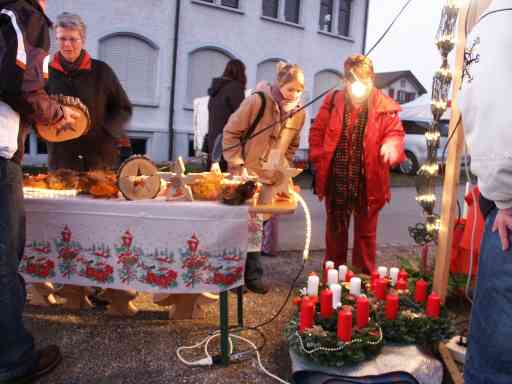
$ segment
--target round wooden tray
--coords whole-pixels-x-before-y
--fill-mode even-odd
[[[154,199],[160,191],[161,185],[161,178],[158,174],[158,170],[156,166],[151,160],[144,156],[138,155],[133,155],[124,162],[119,169],[117,177],[118,181],[118,187],[123,196],[128,200]]]
[[[36,129],[38,133],[45,141],[52,142],[63,142],[75,139],[84,135],[90,130],[90,117],[88,109],[78,98],[67,96],[60,95],[51,97],[62,105],[70,108],[79,115],[74,124],[66,124],[62,126],[58,124],[36,124]]]

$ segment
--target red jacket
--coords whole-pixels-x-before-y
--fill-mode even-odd
[[[390,98],[375,88],[370,97],[368,112],[368,120],[365,132],[364,145],[364,162],[366,179],[367,199],[368,205],[381,209],[390,199],[389,166],[381,159],[380,150],[383,144],[390,145],[396,150],[398,164],[405,159],[404,148],[404,131],[398,115],[400,106]],[[315,190],[321,200],[326,194],[327,179],[330,173],[333,156],[340,138],[343,124],[345,91],[336,92],[335,104],[330,112],[332,93],[326,96],[310,130],[309,143],[310,159],[313,163],[316,171]]]

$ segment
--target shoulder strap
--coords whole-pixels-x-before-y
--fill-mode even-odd
[[[336,97],[339,90],[334,90],[332,94],[332,96],[330,102],[329,109],[329,113],[332,113],[332,111],[336,103]]]
[[[266,98],[264,92],[259,91],[252,94],[258,94],[261,100],[261,105],[255,119],[251,124],[248,129],[243,135],[241,139],[242,151],[242,157],[245,161],[245,145],[252,135],[262,118],[264,114],[266,107]]]

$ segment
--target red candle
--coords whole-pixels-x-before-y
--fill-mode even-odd
[[[387,286],[388,282],[387,279],[383,278],[379,278],[377,281],[376,286],[376,291],[375,293],[378,299],[383,300],[385,300],[387,291]]]
[[[407,281],[403,279],[399,279],[397,283],[396,288],[399,290],[406,290],[407,288]]]
[[[374,282],[378,280],[380,276],[379,275],[378,271],[373,271],[371,275],[371,284],[373,285]]]
[[[349,310],[341,310],[338,314],[337,335],[339,340],[343,342],[347,342],[351,341],[352,337],[352,312]]]
[[[398,278],[399,280],[402,279],[406,281],[408,280],[408,273],[404,270],[402,269],[399,273]]]
[[[332,316],[333,312],[332,300],[333,294],[332,292],[328,287],[321,292],[320,297],[320,308],[321,318],[326,319]]]
[[[399,297],[396,295],[392,294],[388,294],[386,298],[385,309],[386,320],[395,320],[397,316],[398,312],[399,304]]]
[[[349,270],[350,271],[347,271],[345,278],[345,282],[350,282],[351,278],[354,277],[354,273],[353,272]]]
[[[306,299],[302,301],[300,315],[299,324],[299,328],[300,332],[304,332],[305,330],[313,327],[314,319],[314,313],[315,309],[313,302]]]
[[[366,296],[360,295],[357,300],[356,305],[356,322],[357,328],[361,329],[366,327],[368,325],[369,317],[369,302]]]
[[[415,290],[415,302],[420,303],[424,303],[427,298],[427,292],[428,284],[425,280],[421,279],[420,279],[416,281]]]
[[[426,308],[426,315],[431,318],[435,318],[435,319],[439,318],[440,314],[441,299],[440,296],[433,292],[432,294],[428,296],[428,298]]]

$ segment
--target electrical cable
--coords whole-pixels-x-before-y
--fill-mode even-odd
[[[372,51],[377,47],[390,30],[397,20],[409,5],[412,1],[413,0],[408,0],[394,19],[374,45],[363,55],[368,56],[369,56]]]
[[[305,201],[297,192],[293,192],[293,194],[304,210],[305,216],[305,232],[306,232],[302,263],[298,273],[292,282],[286,298],[277,312],[269,319],[254,326],[250,326],[234,328],[230,328],[230,332],[228,336],[230,348],[229,355],[236,360],[241,360],[252,353],[256,353],[258,364],[261,370],[270,377],[284,384],[290,384],[270,372],[262,365],[260,352],[266,343],[266,338],[260,328],[274,321],[282,313],[290,298],[296,283],[304,270],[306,261],[308,260],[311,240],[311,217],[309,209]],[[191,346],[184,346],[177,348],[176,353],[180,361],[189,366],[210,366],[220,361],[220,357],[216,356],[212,357],[208,351],[208,346],[212,340],[220,336],[220,331],[217,331],[201,341]],[[207,357],[194,361],[188,361],[181,355],[181,351],[199,348],[204,345],[204,353]],[[257,332],[263,337],[264,341],[263,345],[259,347],[249,339],[234,334],[231,332],[241,332],[247,330]],[[250,345],[252,349],[239,352],[233,354],[234,349],[231,338],[242,340]]]

